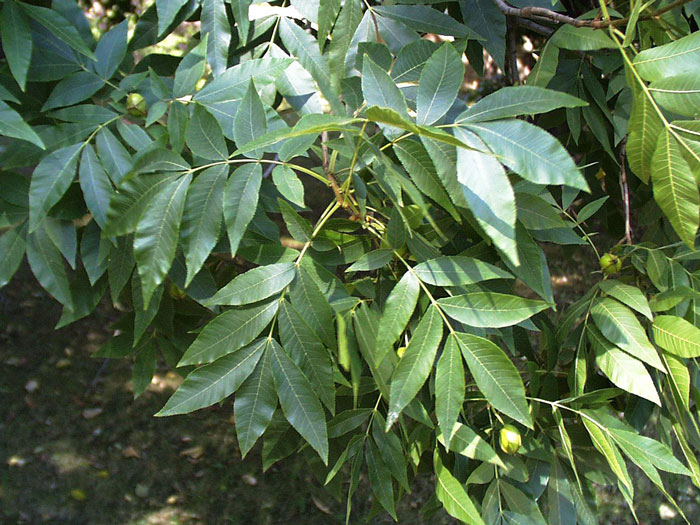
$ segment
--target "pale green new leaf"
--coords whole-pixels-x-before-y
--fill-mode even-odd
[[[389,406],[386,426],[387,430],[395,423],[403,409],[413,400],[425,382],[432,369],[434,360],[442,337],[442,321],[436,307],[432,306],[426,312],[413,333],[409,343],[392,376],[390,386]]]
[[[420,291],[420,285],[412,271],[407,271],[393,289],[386,300],[377,330],[376,353],[379,364],[386,354],[404,331],[415,309]]]
[[[656,350],[649,341],[643,328],[632,311],[619,302],[611,298],[603,298],[596,300],[590,312],[596,326],[608,340],[631,355],[662,371],[665,371]]]
[[[654,338],[654,342],[663,349],[679,357],[685,358],[700,357],[700,329],[684,319],[676,316],[668,315],[664,315],[655,317],[652,327],[652,331]]]
[[[274,317],[277,311],[279,302],[277,297],[260,305],[242,307],[226,311],[215,318],[207,324],[187,350],[179,362],[178,366],[208,363],[235,351],[253,341],[270,322]]]
[[[450,334],[444,346],[442,354],[437,363],[435,375],[435,411],[439,426],[448,444],[451,443],[453,430],[461,410],[465,394],[465,378],[462,357],[459,347],[454,335]]]
[[[234,171],[226,185],[224,196],[224,215],[230,246],[231,255],[235,256],[242,238],[255,213],[257,207],[260,188],[262,180],[262,169],[260,164],[244,164]]]
[[[643,363],[630,355],[620,350],[605,338],[595,326],[588,325],[585,330],[596,357],[596,363],[605,376],[609,378],[612,383],[624,390],[648,400],[660,406],[661,404],[657,390],[651,377]]]
[[[180,239],[185,258],[187,269],[185,284],[187,287],[199,271],[207,258],[218,241],[223,215],[224,192],[229,168],[225,165],[211,167],[201,172],[194,180],[190,186],[185,203],[180,233]]]
[[[197,368],[186,377],[184,381],[159,412],[154,415],[158,416],[169,416],[188,413],[215,404],[235,392],[254,370],[268,344],[268,339],[261,338],[243,348],[222,357],[210,364]]]
[[[489,340],[469,334],[461,333],[455,334],[470,371],[479,389],[493,407],[516,420],[529,428],[533,428],[533,425],[526,399],[524,385],[517,369],[501,348]]]
[[[278,343],[273,338],[270,342],[271,357],[274,381],[281,407],[286,418],[289,422],[319,455],[327,466],[328,460],[328,441],[325,414],[312,385],[300,369],[290,358]]]
[[[417,123],[429,125],[441,119],[453,104],[464,79],[464,66],[458,53],[450,43],[444,43],[431,57],[425,64],[421,72],[417,97]]]
[[[164,279],[170,269],[177,248],[180,224],[184,208],[186,196],[192,176],[187,174],[171,182],[149,201],[136,229],[134,240],[134,254],[142,284],[144,303],[147,307],[154,290]]]
[[[692,249],[695,244],[695,237],[700,221],[700,198],[698,191],[697,183],[688,163],[682,155],[680,145],[674,136],[667,129],[659,136],[657,145],[651,163],[651,175],[653,183],[654,198],[681,239]]]
[[[447,315],[469,326],[495,328],[509,326],[517,324],[550,307],[548,303],[543,301],[523,298],[518,296],[491,292],[474,292],[440,299],[437,302]]]

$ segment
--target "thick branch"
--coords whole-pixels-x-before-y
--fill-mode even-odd
[[[504,15],[533,20],[540,22],[551,22],[572,25],[576,27],[588,27],[596,29],[600,29],[624,25],[629,21],[629,17],[613,20],[584,20],[575,18],[544,8],[531,6],[517,9],[504,0],[492,0]],[[676,0],[676,1],[648,15],[640,16],[638,20],[648,20],[688,3],[693,0]]]

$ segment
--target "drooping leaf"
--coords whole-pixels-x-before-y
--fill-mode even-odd
[[[128,22],[124,20],[104,34],[100,39],[95,49],[95,54],[97,58],[94,67],[96,73],[104,80],[109,80],[114,74],[123,60],[127,49],[127,40]]]
[[[0,100],[0,135],[16,138],[28,141],[44,149],[45,145],[40,137],[22,118],[17,112],[4,102]]]
[[[645,316],[648,320],[653,321],[653,317],[646,298],[639,288],[625,284],[614,279],[607,279],[599,283],[600,289],[604,292]]]
[[[270,322],[276,314],[278,307],[278,299],[274,298],[266,303],[238,308],[224,312],[209,322],[199,334],[197,338],[190,346],[180,360],[178,366],[207,363],[211,362],[235,351],[253,341]]]
[[[40,226],[28,235],[26,245],[27,260],[34,275],[43,288],[64,305],[70,307],[72,301],[68,278],[62,255],[50,237],[44,225]]]
[[[570,108],[585,106],[586,102],[578,98],[563,92],[527,85],[529,86],[505,87],[483,98],[464,112],[456,119],[455,123],[480,122],[503,119],[522,115],[530,115],[548,112],[561,107]]]
[[[187,266],[186,287],[190,284],[199,271],[216,244],[219,236],[223,215],[224,193],[228,168],[225,164],[209,168],[201,172],[194,180],[190,186],[185,203],[181,225],[180,238]]]
[[[19,226],[5,232],[0,239],[0,251],[3,255],[0,261],[0,289],[8,283],[19,267],[24,257],[26,246],[26,226]]]
[[[522,298],[518,296],[491,292],[474,292],[465,294],[439,299],[438,304],[449,316],[467,325],[477,327],[498,327],[511,326],[529,318],[539,312],[549,308],[549,304],[543,301]]]
[[[436,487],[435,492],[438,499],[449,514],[463,522],[478,525],[484,525],[484,522],[479,512],[472,501],[464,487],[443,464],[436,453],[434,461],[436,480]]]
[[[500,347],[489,340],[469,334],[455,333],[456,337],[468,366],[479,388],[490,404],[500,411],[530,428],[533,424],[525,396],[525,392],[522,380],[516,368]]]
[[[63,195],[67,191],[75,176],[79,157],[81,150],[81,143],[61,148],[44,157],[34,170],[31,180],[29,194],[29,203],[30,207],[29,226],[30,232],[35,231],[41,222],[47,215],[52,206],[58,202]]]
[[[670,222],[677,234],[689,247],[693,248],[695,244],[695,237],[700,221],[700,199],[696,181],[687,162],[681,153],[680,145],[667,129],[658,137],[658,142],[651,161],[651,174],[655,200]]]
[[[307,269],[303,266],[298,266],[297,275],[290,288],[290,296],[293,304],[298,311],[303,312],[304,320],[327,347],[333,348],[335,344],[335,331],[333,325],[334,314],[327,298],[321,291]]]
[[[700,34],[694,32],[684,37],[664,45],[642,50],[634,59],[634,66],[642,77],[648,81],[653,81],[667,77],[688,72],[696,67],[700,56]]]
[[[461,256],[444,256],[419,264],[412,270],[418,278],[425,283],[437,286],[460,286],[493,279],[512,279],[512,275],[497,267],[474,258]]]
[[[420,286],[413,271],[407,271],[392,290],[385,303],[383,312],[378,324],[376,347],[377,358],[380,363],[386,353],[390,351],[393,345],[405,329],[407,324],[415,309],[420,291]]]
[[[442,321],[436,307],[431,307],[424,315],[411,337],[409,344],[403,356],[399,362],[392,376],[390,385],[389,408],[387,415],[387,430],[394,424],[403,410],[414,398],[425,382],[432,368],[437,351],[442,338]]]
[[[187,174],[171,182],[156,194],[148,204],[137,226],[134,239],[134,254],[142,284],[144,304],[148,306],[152,294],[156,287],[162,283],[170,268],[176,252],[180,224],[184,208],[186,195],[193,175]]]
[[[224,0],[205,0],[202,7],[201,19],[202,27],[202,32],[208,34],[207,61],[211,67],[215,77],[222,73],[227,67],[229,52],[229,48],[231,41],[231,26],[228,19]]]
[[[234,401],[234,415],[236,423],[236,433],[241,453],[244,458],[258,439],[266,430],[271,420],[277,405],[277,397],[275,389],[271,360],[269,351],[265,351],[251,374],[243,383],[237,391]]]
[[[432,55],[423,68],[421,73],[417,98],[417,120],[419,124],[432,124],[440,119],[450,109],[456,98],[464,77],[464,67],[459,55],[451,44],[445,43]]]
[[[184,381],[159,412],[154,415],[158,416],[167,416],[190,413],[218,402],[235,392],[254,370],[262,355],[263,351],[268,345],[268,339],[261,338],[246,346],[220,358],[210,364],[197,368],[186,377]]]
[[[465,393],[465,382],[464,369],[461,352],[454,335],[450,334],[447,339],[442,354],[437,363],[435,375],[435,410],[439,425],[449,445],[451,441],[453,429],[463,405]]]
[[[393,490],[390,472],[382,459],[376,446],[372,441],[369,441],[365,448],[365,457],[368,468],[370,484],[374,493],[382,507],[397,521],[395,506]]]
[[[455,135],[473,149],[457,148],[457,176],[462,193],[477,221],[497,247],[499,247],[514,264],[518,263],[515,236],[516,210],[514,193],[504,169],[492,154],[481,152],[488,150],[483,142],[473,133],[457,128]]]
[[[469,458],[487,462],[505,468],[504,463],[488,442],[467,425],[458,422],[453,425],[451,430],[438,436],[438,440],[449,450]]]
[[[222,160],[228,158],[228,153],[222,129],[219,123],[203,106],[196,104],[193,111],[192,117],[189,121],[185,137],[186,142],[191,151],[196,155],[211,160]]]
[[[586,326],[586,332],[596,356],[596,363],[600,369],[616,386],[650,401],[660,406],[661,404],[655,385],[649,373],[642,362],[620,350],[603,336],[598,329],[593,326]]]
[[[26,16],[15,0],[8,0],[4,4],[0,17],[0,31],[2,35],[2,45],[11,72],[20,87],[24,92],[32,53],[33,43],[30,26]]]
[[[88,47],[75,26],[71,24],[68,20],[57,11],[43,7],[28,4],[24,2],[18,3],[25,11],[27,15],[35,20],[49,31],[54,36],[69,46],[76,51],[95,61],[96,57]]]
[[[295,264],[284,262],[255,268],[239,275],[218,291],[206,304],[211,305],[241,305],[253,303],[267,298],[281,291],[295,278]]]
[[[87,206],[100,228],[104,228],[107,221],[107,211],[109,207],[110,198],[113,192],[112,186],[110,180],[99,161],[95,152],[92,146],[88,144],[83,151],[80,162],[79,177],[80,184]]]
[[[312,385],[299,368],[289,357],[280,345],[274,339],[270,341],[271,357],[274,381],[281,407],[287,420],[311,446],[319,455],[326,465],[328,461],[328,446],[327,427],[324,412]]]
[[[664,315],[655,317],[652,327],[652,331],[654,336],[654,342],[663,349],[677,356],[684,358],[700,357],[700,329],[684,319],[676,316],[668,315]]]
[[[262,167],[258,164],[247,164],[240,167],[233,172],[226,185],[224,196],[224,217],[232,256],[235,256],[242,238],[255,213],[262,179]]]

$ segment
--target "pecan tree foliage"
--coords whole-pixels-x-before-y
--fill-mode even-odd
[[[81,9],[70,0],[54,0],[49,8],[13,0],[1,4],[0,146],[0,286],[8,282],[25,256],[37,280],[64,307],[58,328],[90,314],[103,297],[127,311],[114,327],[116,334],[96,356],[134,359],[133,394],[144,392],[161,358],[185,379],[157,416],[184,414],[221,402],[233,408],[237,438],[243,456],[260,440],[264,469],[291,454],[304,454],[310,469],[350,506],[360,479],[369,479],[377,511],[392,514],[419,472],[434,472],[435,490],[423,513],[443,509],[466,523],[596,523],[594,483],[616,485],[634,513],[634,487],[627,466],[635,463],[681,514],[659,472],[683,476],[699,487],[697,398],[700,348],[700,277],[696,247],[700,202],[700,43],[698,2],[631,1],[577,13],[546,1],[465,0],[452,2],[297,1],[250,5],[250,0],[156,0],[135,23],[123,21],[96,39]],[[593,286],[569,305],[555,303],[544,245],[564,245],[551,253],[566,254],[575,248],[603,261]],[[522,85],[506,86],[471,104],[460,95],[466,61],[480,71],[484,48],[517,85],[519,75],[516,53],[524,34],[535,44],[536,64]],[[184,57],[159,54],[152,47],[185,21],[202,23]],[[653,421],[654,439],[643,435]]]

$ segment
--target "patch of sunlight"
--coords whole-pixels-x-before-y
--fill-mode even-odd
[[[67,474],[90,466],[89,460],[74,451],[66,443],[58,442],[48,446],[49,461],[56,467],[59,474]]]
[[[677,516],[677,512],[666,503],[661,503],[658,508],[659,516],[661,520],[672,520]]]
[[[199,522],[199,516],[196,514],[177,507],[167,506],[161,509],[147,513],[139,517],[134,518],[127,522],[127,525],[174,525],[187,524]]]

